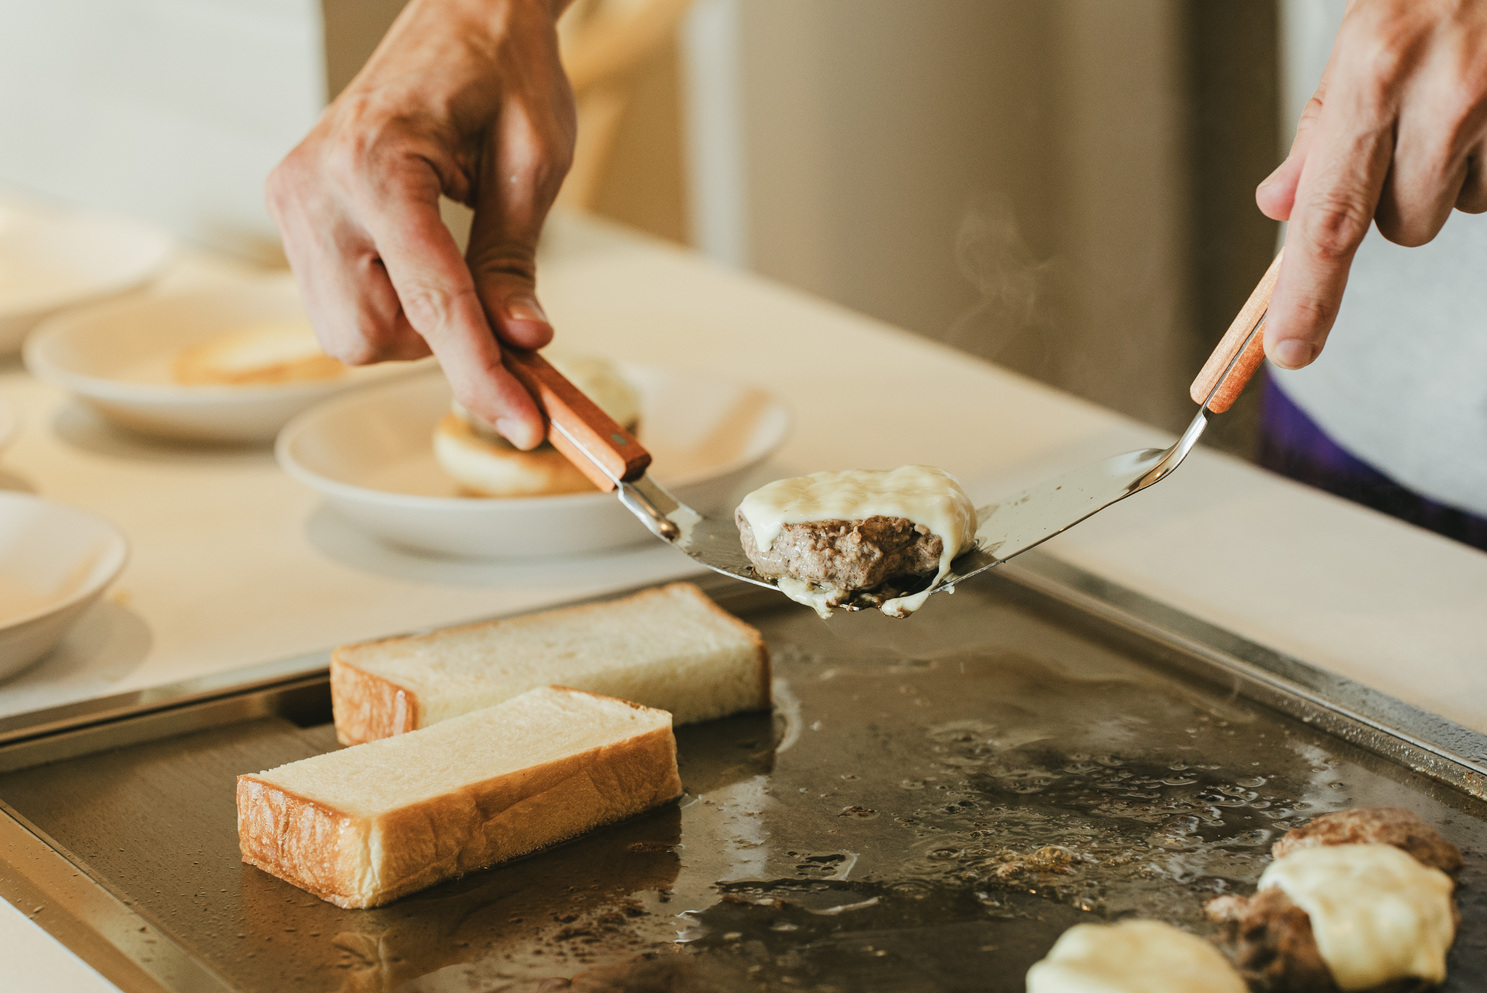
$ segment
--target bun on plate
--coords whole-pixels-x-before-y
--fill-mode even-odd
[[[336,378],[347,371],[344,365],[323,353],[310,325],[301,319],[258,323],[216,336],[182,350],[175,358],[171,369],[174,380],[183,385],[266,385]]]
[[[545,442],[530,452],[518,449],[455,402],[450,412],[441,417],[433,436],[434,453],[441,468],[457,481],[468,495],[486,497],[517,497],[553,495],[593,490],[593,484],[557,450]],[[550,358],[551,363],[621,426],[633,432],[639,423],[639,395],[608,360],[592,357]]]

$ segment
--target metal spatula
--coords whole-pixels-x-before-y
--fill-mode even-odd
[[[1206,427],[1208,414],[1227,411],[1263,360],[1263,327],[1282,258],[1278,254],[1189,390],[1199,409],[1184,433],[1171,448],[1133,451],[1061,475],[977,511],[979,524],[974,547],[956,558],[946,576],[928,592],[945,590],[1056,535],[1114,503],[1151,486],[1171,473],[1194,447]],[[537,399],[549,419],[548,440],[602,490],[612,492],[652,532],[708,568],[757,585],[779,589],[773,580],[757,575],[742,549],[738,529],[731,518],[707,518],[681,502],[645,474],[652,458],[638,442],[536,353],[507,349],[505,362]],[[847,611],[879,607],[889,600],[921,591],[911,586],[858,592],[840,606]]]

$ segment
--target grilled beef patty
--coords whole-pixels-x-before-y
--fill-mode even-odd
[[[1204,909],[1210,919],[1226,924],[1226,938],[1232,943],[1238,968],[1247,980],[1260,983],[1267,990],[1313,993],[1337,993],[1335,982],[1317,947],[1309,917],[1305,911],[1295,905],[1282,890],[1271,887],[1248,897],[1234,895],[1219,897],[1208,902]]]
[[[904,518],[875,516],[860,520],[832,520],[784,525],[766,552],[759,549],[751,526],[740,510],[735,515],[744,551],[761,575],[772,577],[793,577],[830,589],[857,590],[873,589],[892,579],[934,575],[944,546],[940,537]]]
[[[1392,807],[1351,809],[1320,816],[1288,832],[1272,846],[1272,857],[1279,858],[1300,848],[1347,844],[1385,844],[1401,849],[1423,864],[1455,876],[1463,866],[1461,851],[1455,845],[1442,838],[1434,828],[1409,809]]]
[[[1226,925],[1226,937],[1232,944],[1237,965],[1247,978],[1276,993],[1336,993],[1338,988],[1318,949],[1308,915],[1280,889],[1272,886],[1249,897],[1230,895],[1211,899],[1204,908],[1208,918]],[[1455,875],[1463,866],[1461,851],[1411,810],[1403,808],[1362,808],[1326,814],[1288,832],[1271,847],[1276,859],[1300,848],[1329,845],[1384,844],[1399,848],[1426,865]],[[1410,978],[1378,987],[1372,993],[1406,993],[1429,985]]]

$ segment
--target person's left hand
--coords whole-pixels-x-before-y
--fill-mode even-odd
[[[1264,347],[1271,361],[1288,370],[1306,366],[1320,353],[1339,310],[1353,256],[1374,221],[1385,238],[1404,246],[1419,246],[1435,238],[1454,208],[1473,213],[1487,212],[1487,0],[1351,0],[1322,80],[1305,111],[1288,157],[1257,189],[1257,201],[1267,217],[1290,222],[1281,270],[1266,322]]]

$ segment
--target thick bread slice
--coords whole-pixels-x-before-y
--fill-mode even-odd
[[[678,725],[771,706],[769,653],[758,631],[719,608],[692,583],[674,583],[615,600],[442,630],[425,635],[340,646],[331,657],[331,682],[335,724],[340,742],[352,744],[403,733],[501,702],[534,687],[558,683],[670,711]]]
[[[562,687],[545,687],[418,732],[324,754],[237,779],[238,829],[243,860],[341,907],[374,907],[466,872],[481,869],[629,817],[678,797],[682,792],[669,713]]]

